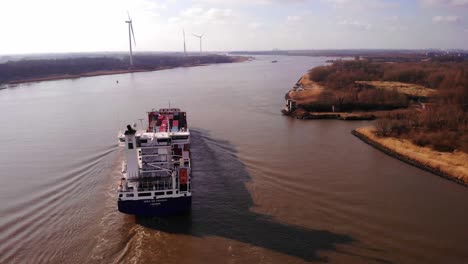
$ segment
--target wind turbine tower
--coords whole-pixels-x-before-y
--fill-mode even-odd
[[[132,43],[132,36],[135,45],[136,47],[136,41],[134,35],[133,27],[132,24],[132,20],[128,12],[127,11],[128,16],[128,20],[124,22],[128,24],[129,32],[129,43],[130,61],[130,67],[133,67],[134,65],[133,60]]]
[[[183,38],[184,44],[183,42],[184,52],[184,53],[185,58],[187,56],[186,49],[185,34],[184,28],[183,30]]]
[[[194,34],[192,35],[198,38],[199,38],[200,44],[200,56],[202,53],[202,38],[204,34],[200,35],[196,35]]]

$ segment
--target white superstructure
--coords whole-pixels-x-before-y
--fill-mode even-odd
[[[171,108],[148,112],[149,124],[147,131],[137,131],[129,125],[124,134],[119,135],[119,142],[125,149],[125,160],[122,166],[122,177],[118,190],[119,210],[133,206],[138,207],[142,204],[129,202],[145,201],[145,203],[152,204],[155,210],[160,207],[164,207],[164,203],[171,199],[185,197],[191,197],[191,184],[190,143],[190,132],[187,126],[185,113],[176,108]],[[144,210],[153,210],[147,208]]]

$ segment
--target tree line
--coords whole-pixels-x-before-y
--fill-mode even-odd
[[[77,75],[101,71],[129,70],[128,57],[123,59],[112,57],[84,57],[82,58],[46,59],[34,60],[9,61],[0,65],[0,84],[12,81],[24,80],[61,75]],[[225,63],[234,62],[236,58],[228,56],[220,55],[188,56],[146,55],[136,55],[134,58],[134,70],[153,70],[161,68],[170,67],[186,66],[202,64],[221,63]]]

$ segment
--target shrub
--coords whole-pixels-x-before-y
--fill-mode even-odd
[[[425,134],[423,133],[419,133],[414,136],[413,137],[412,141],[417,145],[423,147],[428,146],[430,143],[431,142],[429,137]]]

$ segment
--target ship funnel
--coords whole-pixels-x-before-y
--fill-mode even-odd
[[[136,132],[131,126],[132,125],[128,125],[126,130],[124,134],[125,134],[125,138],[126,148],[125,152],[127,167],[126,174],[127,172],[127,179],[135,179],[139,177],[139,171],[138,156],[136,140],[135,136]]]

